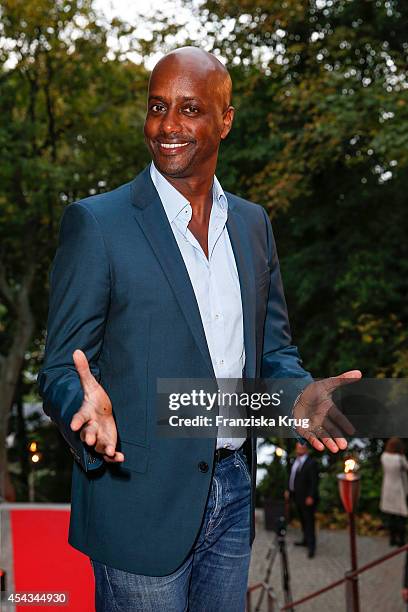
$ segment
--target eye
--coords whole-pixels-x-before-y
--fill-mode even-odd
[[[162,104],[158,103],[157,103],[150,106],[150,110],[154,113],[158,113],[161,112],[166,109],[165,108]]]
[[[199,110],[196,106],[190,105],[189,105],[185,107],[184,110],[187,114],[196,114],[200,111]]]

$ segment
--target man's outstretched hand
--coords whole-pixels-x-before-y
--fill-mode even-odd
[[[338,387],[355,382],[363,376],[359,370],[352,370],[336,376],[311,383],[304,390],[295,404],[293,411],[294,419],[309,419],[309,428],[296,427],[297,432],[303,437],[318,451],[323,451],[325,447],[333,453],[347,448],[347,440],[341,436],[354,434],[355,429],[348,419],[341,413],[332,400],[333,393]]]
[[[78,411],[73,416],[70,426],[73,431],[81,430],[80,435],[81,440],[90,446],[94,446],[96,452],[101,453],[106,462],[124,462],[124,457],[123,453],[116,451],[117,437],[117,430],[112,411],[112,405],[109,397],[102,387],[91,373],[87,359],[84,353],[79,349],[73,352],[73,361],[79,376],[84,395],[83,403]]]

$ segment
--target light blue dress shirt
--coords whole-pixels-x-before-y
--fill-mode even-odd
[[[216,379],[241,379],[245,361],[242,305],[239,278],[234,256],[226,225],[228,213],[228,202],[220,184],[215,175],[213,182],[213,203],[210,215],[208,234],[208,260],[198,241],[188,227],[192,214],[192,208],[188,200],[174,187],[165,178],[156,168],[152,161],[150,169],[151,177],[162,203],[188,272],[196,298]],[[217,448],[237,449],[241,446],[246,438],[229,438],[222,435],[222,429],[218,429]],[[224,388],[219,390],[232,391]]]

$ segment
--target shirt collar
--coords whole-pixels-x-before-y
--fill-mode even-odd
[[[153,183],[158,193],[161,200],[168,219],[171,224],[185,207],[190,205],[189,201],[159,172],[152,161],[150,167],[150,175]],[[226,213],[228,209],[228,202],[224,192],[216,176],[214,174],[213,183],[213,204],[217,206],[217,212]]]
[[[303,465],[303,464],[306,460],[308,456],[309,455],[305,454],[303,455],[302,455],[298,457],[297,458],[298,463],[302,465]]]
[[[228,201],[223,190],[221,185],[216,176],[214,174],[213,185],[213,201],[219,206],[222,211],[228,211]]]

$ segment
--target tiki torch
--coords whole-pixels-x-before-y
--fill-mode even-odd
[[[344,472],[337,475],[340,497],[343,504],[344,508],[348,515],[349,525],[350,547],[351,569],[346,575],[354,572],[357,568],[356,528],[355,527],[355,511],[357,506],[360,493],[360,476],[356,473],[359,467],[357,463],[354,459],[350,458],[345,461]],[[346,580],[346,608],[347,612],[360,612],[359,602],[358,577],[354,576]]]

